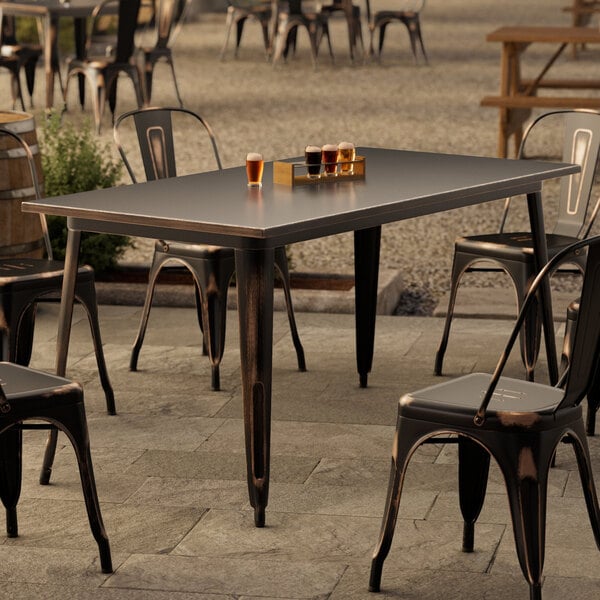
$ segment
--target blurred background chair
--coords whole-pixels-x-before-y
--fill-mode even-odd
[[[402,487],[409,460],[419,445],[439,435],[457,434],[459,441],[459,498],[463,521],[463,551],[472,552],[474,548],[474,528],[485,498],[490,456],[498,462],[506,484],[519,563],[530,588],[530,600],[540,600],[544,553],[548,475],[557,446],[565,439],[574,449],[589,517],[597,545],[600,550],[600,514],[580,402],[590,387],[598,361],[600,342],[600,236],[580,241],[556,254],[532,284],[509,340],[493,374],[473,373],[405,395],[400,400],[387,498],[380,536],[373,556],[370,579],[370,591],[379,591],[383,564],[390,549],[400,504]],[[588,265],[584,277],[578,326],[575,335],[572,358],[564,389],[502,376],[509,355],[543,278],[548,277],[560,263],[574,253],[584,254],[588,245]]]
[[[362,33],[361,10],[359,5],[353,4],[351,0],[333,0],[332,4],[326,4],[321,6],[320,12],[329,18],[337,13],[342,13],[345,19],[347,24],[349,44],[349,50],[351,61],[355,60],[359,42],[361,51],[364,58],[364,45]]]
[[[575,300],[569,305],[567,310],[564,339],[561,360],[561,370],[563,373],[567,372],[571,361],[571,356],[573,352],[574,338],[579,312],[579,300]],[[592,382],[587,394],[587,402],[586,431],[589,436],[595,435],[596,421],[596,415],[600,406],[600,362],[598,362]]]
[[[274,40],[273,65],[282,58],[286,60],[290,49],[296,50],[297,35],[299,26],[305,28],[308,34],[311,50],[311,56],[313,64],[316,68],[321,39],[325,36],[327,40],[330,57],[333,63],[334,56],[329,33],[328,20],[328,14],[321,11],[317,3],[311,3],[303,7],[303,0],[278,0],[277,27],[276,34]]]
[[[109,573],[113,571],[109,542],[101,515],[92,465],[83,391],[81,386],[66,379],[7,362],[0,362],[0,497],[5,507],[7,532],[8,537],[18,537],[17,506],[21,490],[22,468],[22,430],[56,427],[65,433],[75,450],[90,528],[98,545],[102,572]],[[47,424],[29,424],[24,422],[31,420],[44,420]]]
[[[33,107],[33,95],[35,79],[35,69],[38,61],[43,52],[41,43],[21,43],[17,41],[16,32],[16,22],[15,17],[6,15],[2,19],[0,34],[0,65],[10,70],[12,75],[11,83],[12,89],[13,109],[15,108],[16,100],[20,101],[22,109],[26,110],[22,94],[22,88],[20,78],[21,71],[25,71],[26,83],[30,101],[30,106]],[[42,34],[39,25],[39,21],[35,20],[38,27],[38,36],[41,41]]]
[[[94,9],[90,22],[90,30],[87,38],[85,55],[83,59],[74,58],[69,61],[64,93],[66,103],[69,82],[74,75],[83,75],[92,88],[92,100],[96,130],[100,131],[105,102],[107,97],[113,117],[116,105],[117,80],[120,73],[125,73],[130,79],[133,85],[138,108],[144,104],[144,100],[139,67],[132,60],[134,49],[134,36],[136,29],[139,0],[124,2],[117,0],[104,0]],[[116,46],[109,39],[115,35],[110,26],[107,30],[106,22],[112,23],[111,16],[118,11]],[[80,103],[83,109],[85,100],[82,86],[80,90]]]
[[[546,239],[550,258],[575,241],[588,236],[600,206],[600,198],[587,219],[589,202],[594,181],[600,147],[600,114],[589,111],[554,111],[540,116],[532,122],[525,133],[518,154],[519,158],[525,158],[530,140],[535,138],[534,133],[543,133],[546,128],[553,132],[556,121],[560,119],[563,133],[562,162],[581,164],[581,172],[561,179],[557,221],[552,233],[547,234]],[[535,260],[532,247],[532,237],[530,232],[508,232],[504,231],[510,205],[510,197],[505,203],[498,233],[456,238],[451,279],[451,286],[445,325],[435,363],[435,373],[440,376],[447,346],[457,293],[462,276],[467,272],[488,271],[505,271],[510,277],[516,290],[518,308],[522,305],[531,281],[535,275]],[[529,380],[533,380],[534,370],[540,344],[541,327],[537,309],[534,302],[521,336],[521,352]],[[568,262],[574,264],[579,271],[584,272],[586,259],[585,253],[569,256]]]
[[[191,0],[155,0],[154,25],[155,44],[150,46],[143,45],[136,50],[142,62],[142,72],[144,76],[144,86],[145,100],[147,104],[151,104],[153,76],[155,65],[159,60],[163,60],[169,65],[179,106],[183,108],[183,103],[176,78],[173,60],[172,45],[180,30],[187,15]]]
[[[45,216],[40,214],[45,245],[48,258],[8,258],[0,259],[0,360],[8,360],[25,366],[29,364],[32,352],[36,309],[38,302],[59,301],[64,274],[64,262],[52,260],[52,249],[47,232]],[[89,322],[100,378],[105,395],[108,414],[115,414],[114,393],[109,379],[104,356],[100,331],[96,298],[94,271],[87,265],[78,267],[75,291],[75,296],[85,309]],[[36,198],[40,199],[42,195],[37,176],[35,161],[29,145],[17,134],[5,128],[0,128],[0,137],[7,136],[11,138],[18,144],[17,148],[28,163]]]
[[[232,30],[235,26],[236,34],[234,57],[237,58],[242,37],[244,26],[248,19],[253,19],[258,21],[261,27],[267,60],[270,58],[272,49],[271,46],[271,40],[272,36],[269,30],[274,17],[273,12],[273,2],[270,0],[238,0],[232,1],[228,0],[228,5],[226,21],[226,34],[225,41],[220,54],[220,59],[224,60]]]
[[[411,48],[415,62],[418,60],[418,53],[417,48],[420,48],[425,63],[429,63],[422,38],[420,20],[420,16],[425,4],[425,0],[399,0],[399,8],[396,10],[383,10],[374,12],[373,15],[367,15],[369,24],[370,34],[370,55],[374,55],[374,38],[376,30],[379,29],[378,51],[377,55],[380,59],[382,51],[386,31],[389,24],[395,22],[399,22],[406,26],[409,36]]]
[[[231,248],[157,240],[150,269],[148,286],[139,329],[133,348],[130,363],[130,370],[137,370],[138,357],[143,343],[157,278],[162,268],[169,262],[175,262],[186,267],[193,276],[199,325],[203,332],[203,350],[208,354],[212,369],[211,385],[213,390],[220,390],[220,363],[223,355],[225,340],[228,286],[235,269],[234,252]],[[208,123],[200,116],[188,110],[179,108],[149,108],[127,112],[118,118],[114,127],[114,139],[133,184],[143,178],[139,174],[143,173],[147,181],[177,176],[176,163],[176,145],[183,151],[189,151],[190,137],[198,141],[202,133],[210,145],[217,169],[222,167],[214,134]],[[299,370],[306,371],[304,352],[297,332],[290,290],[288,269],[285,248],[276,248],[275,253],[275,265],[283,283],[292,338],[296,350]],[[175,116],[179,120],[174,127]]]

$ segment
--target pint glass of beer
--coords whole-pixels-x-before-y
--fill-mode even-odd
[[[340,162],[340,168],[341,174],[352,174],[354,166],[353,162],[351,162],[355,160],[355,148],[353,143],[349,142],[341,142],[338,146],[337,160]]]
[[[318,146],[310,146],[310,145],[305,148],[305,162],[307,166],[308,178],[315,179],[320,178],[321,164],[321,148]]]
[[[262,180],[264,165],[262,154],[256,153],[248,153],[246,159],[246,168],[248,183],[248,187],[262,187]]]
[[[327,144],[322,147],[322,161],[324,165],[324,172],[325,176],[337,176],[337,159],[338,149],[337,145],[331,144]]]

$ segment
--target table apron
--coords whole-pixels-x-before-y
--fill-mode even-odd
[[[295,225],[283,226],[267,232],[258,231],[256,236],[238,231],[228,233],[202,230],[184,229],[185,224],[160,226],[141,223],[109,221],[76,217],[67,217],[68,228],[73,230],[124,235],[154,239],[166,239],[187,243],[208,244],[243,249],[262,249],[279,247],[287,244],[305,241],[346,232],[360,230],[403,220],[437,213],[515,196],[541,191],[541,182],[534,182],[481,193],[459,196],[455,198],[433,198],[424,203],[421,199],[412,203],[408,200],[405,206],[391,205],[386,212],[385,207],[378,207],[369,211],[358,212],[353,216],[346,215],[341,219],[332,218],[322,221],[316,220],[302,228]]]

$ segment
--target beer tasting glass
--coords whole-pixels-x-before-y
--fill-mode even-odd
[[[246,170],[248,182],[248,187],[262,187],[262,180],[264,165],[262,154],[258,153],[248,153],[246,157]]]
[[[348,175],[353,173],[354,167],[353,161],[355,160],[355,148],[353,143],[349,142],[341,142],[338,147],[337,159],[340,164],[340,168],[341,174],[345,174]]]
[[[337,145],[331,144],[327,144],[322,147],[322,161],[324,165],[324,172],[325,176],[337,176],[337,159],[338,149]]]
[[[309,146],[311,145],[305,147],[305,162],[307,166],[308,178],[315,179],[320,178],[321,164],[321,148],[317,146]]]

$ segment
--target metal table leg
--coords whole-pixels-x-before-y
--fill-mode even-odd
[[[354,232],[355,260],[355,305],[357,367],[361,387],[367,387],[368,375],[371,369],[374,349],[374,341],[376,314],[381,228],[378,226]]]
[[[265,523],[265,512],[268,501],[270,463],[270,440],[272,369],[274,249],[261,250],[236,250],[235,254],[240,332],[240,351],[248,487],[250,502],[254,510],[255,525],[262,528]]]

